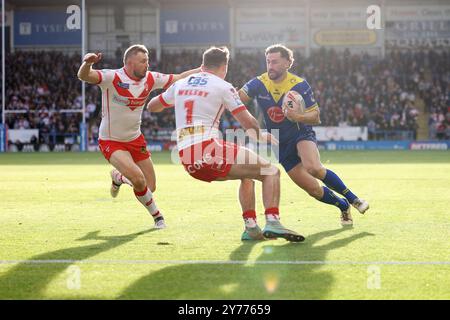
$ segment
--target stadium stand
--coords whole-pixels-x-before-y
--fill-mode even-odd
[[[307,58],[296,54],[292,71],[306,78],[313,88],[321,109],[322,126],[368,126],[369,140],[417,139],[420,119],[424,119],[428,129],[426,139],[450,139],[450,61],[449,52],[439,52],[431,50],[419,50],[414,52],[390,51],[385,58],[320,49]],[[60,52],[25,52],[17,51],[7,57],[6,110],[14,110],[18,112],[6,116],[8,129],[39,129],[39,141],[35,144],[44,143],[50,146],[60,143],[70,143],[78,133],[81,114],[73,111],[81,109],[81,86],[75,74],[80,62],[80,55],[65,55]],[[263,54],[237,53],[231,62],[228,79],[239,89],[247,80],[265,71]],[[198,52],[190,51],[171,53],[163,51],[161,60],[152,64],[151,68],[166,73],[178,73],[199,65],[201,58]],[[170,110],[157,115],[144,112],[142,130],[149,140],[168,141],[174,125],[174,116]],[[90,143],[97,143],[101,109],[99,89],[95,86],[88,86],[86,108]],[[113,68],[120,64],[119,51],[114,58],[106,59],[96,68]],[[225,114],[222,129],[239,127],[231,116]]]

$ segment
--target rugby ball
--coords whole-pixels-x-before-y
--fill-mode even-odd
[[[297,111],[297,113],[302,114],[305,112],[305,108],[306,108],[305,102],[302,96],[298,92],[294,91],[288,91],[284,96],[282,105],[283,113],[286,115],[287,108],[289,108]]]

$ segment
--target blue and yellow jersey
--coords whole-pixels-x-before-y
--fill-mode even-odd
[[[256,98],[258,106],[263,113],[267,130],[279,129],[280,139],[281,144],[297,137],[300,131],[303,134],[313,132],[311,125],[298,124],[290,121],[284,116],[281,106],[284,96],[289,90],[297,91],[304,99],[307,112],[317,109],[318,105],[314,98],[312,89],[306,80],[300,77],[288,72],[287,77],[280,83],[275,83],[271,80],[266,72],[258,77],[254,78],[245,84],[242,89],[251,99]]]

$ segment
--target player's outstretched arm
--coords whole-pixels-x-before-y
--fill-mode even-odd
[[[201,68],[200,67],[198,68],[192,69],[179,74],[174,74],[171,82],[170,85],[179,80],[187,77],[193,74],[201,72]]]
[[[171,85],[166,91],[151,99],[149,103],[148,103],[146,107],[148,111],[153,112],[160,112],[166,108],[174,107],[175,100],[174,98],[174,94],[175,86],[177,85]]]
[[[251,99],[243,90],[244,89],[240,89],[238,92],[240,98],[242,102],[246,105],[248,105],[250,103]]]
[[[153,97],[147,105],[147,110],[151,112],[159,112],[163,111],[166,106],[167,108],[167,103],[166,105],[162,99],[161,101],[161,95],[157,95],[159,96]]]
[[[84,58],[83,62],[78,71],[77,75],[80,80],[93,84],[96,84],[100,82],[100,77],[97,71],[92,69],[92,65],[100,61],[102,57],[102,53],[87,53]]]

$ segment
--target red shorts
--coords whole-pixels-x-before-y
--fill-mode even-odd
[[[239,148],[236,144],[227,142],[219,139],[211,139],[191,146],[179,151],[181,161],[186,171],[193,177],[203,181],[210,182],[222,177],[226,177],[232,166],[235,162]]]
[[[135,163],[149,158],[151,154],[147,149],[147,144],[142,133],[138,138],[129,142],[122,142],[110,140],[103,140],[99,139],[99,147],[106,160],[110,161],[109,160],[113,152],[120,150],[129,151]]]

